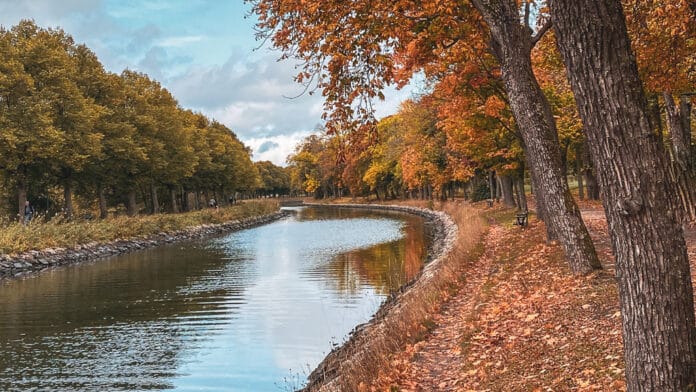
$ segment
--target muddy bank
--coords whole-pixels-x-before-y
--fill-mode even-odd
[[[404,315],[414,311],[413,299],[426,293],[427,288],[437,279],[437,275],[443,268],[448,255],[452,249],[457,238],[458,232],[457,224],[444,212],[413,207],[351,204],[332,205],[318,204],[307,204],[325,207],[371,209],[403,212],[423,217],[431,227],[432,242],[428,254],[428,262],[418,276],[404,286],[384,303],[369,322],[357,326],[351,333],[346,343],[330,352],[326,357],[308,377],[308,385],[301,391],[341,391],[350,380],[349,373],[369,362],[376,352],[384,352],[384,347],[390,344],[388,337],[390,333],[400,333],[397,325],[401,323],[400,318],[406,318]]]
[[[205,237],[228,232],[236,231],[261,225],[277,220],[289,214],[284,211],[271,214],[232,221],[221,224],[202,225],[172,232],[163,232],[142,238],[134,238],[103,243],[94,242],[78,245],[73,248],[51,248],[38,251],[30,251],[15,255],[0,255],[0,279],[18,277],[53,267],[94,260],[100,258],[122,254],[137,250],[185,240]]]

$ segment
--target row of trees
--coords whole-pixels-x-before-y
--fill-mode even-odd
[[[99,207],[101,217],[106,217],[110,207],[125,204],[128,215],[134,215],[145,205],[151,214],[166,210],[173,212],[201,207],[201,198],[215,198],[224,203],[236,192],[283,188],[275,183],[269,187],[263,182],[274,177],[260,177],[259,168],[266,168],[268,164],[253,165],[249,151],[227,127],[200,114],[181,108],[170,92],[144,74],[127,70],[118,75],[106,71],[93,52],[83,45],[76,44],[63,30],[39,28],[33,21],[23,21],[10,29],[0,29],[0,178],[7,189],[13,189],[20,215],[27,197],[35,204],[49,207],[60,199],[64,214],[69,218],[74,214],[73,194]],[[54,189],[62,189],[62,197],[56,197]]]
[[[329,188],[327,180],[351,189],[359,178],[365,185],[389,172],[409,189],[424,179],[435,188],[471,175],[479,168],[514,171],[528,166],[537,198],[537,213],[546,221],[549,237],[560,240],[573,273],[583,274],[602,267],[565,178],[571,161],[580,173],[590,164],[594,168],[611,232],[620,292],[628,390],[684,391],[696,386],[696,338],[691,277],[682,228],[683,219],[694,219],[694,169],[690,136],[692,90],[696,84],[696,3],[686,0],[647,1],[629,0],[563,0],[377,1],[373,0],[305,2],[290,0],[248,0],[259,17],[259,37],[270,41],[288,57],[300,58],[302,66],[296,81],[321,90],[325,97],[328,138],[322,151],[310,147],[315,141],[305,142],[292,159],[296,167],[313,162],[309,152],[316,152],[317,174],[297,169],[307,189]],[[388,84],[405,84],[415,72],[423,72],[433,88],[411,108],[375,126],[371,103]],[[390,120],[398,123],[399,155],[392,154],[388,129]],[[438,121],[421,121],[429,116],[408,118],[413,112],[432,111]],[[333,167],[321,156],[332,147],[336,152]],[[371,153],[384,157],[366,163],[360,158]]]

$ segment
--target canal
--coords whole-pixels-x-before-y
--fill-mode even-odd
[[[233,391],[278,391],[296,389],[333,346],[341,344],[355,326],[368,320],[388,295],[419,272],[426,257],[428,238],[422,218],[400,213],[317,207],[293,208],[290,217],[259,227],[208,239],[173,244],[88,263],[55,269],[25,278],[0,281],[0,391],[99,391],[130,390]]]

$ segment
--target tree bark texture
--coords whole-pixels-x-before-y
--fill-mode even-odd
[[[631,49],[621,3],[617,0],[551,0],[550,5],[558,46],[567,68],[599,181],[615,254],[622,317],[627,387],[629,391],[687,391],[696,383],[696,366],[694,316],[692,285],[684,237],[678,218],[679,205],[675,185],[670,177],[668,157],[651,122],[646,98]]]
[[[578,208],[570,192],[562,171],[560,148],[555,122],[549,105],[532,71],[531,59],[532,39],[530,28],[521,24],[516,0],[478,0],[473,2],[488,25],[493,39],[493,51],[500,63],[503,79],[513,113],[521,134],[532,177],[534,181],[537,200],[543,200],[545,211],[544,218],[550,232],[557,236],[561,243],[572,271],[576,274],[585,274],[601,267],[591,239],[582,219]]]
[[[663,93],[672,148],[672,174],[677,184],[678,193],[684,214],[684,219],[691,221],[696,220],[696,175],[693,162],[691,148],[691,130],[690,117],[691,107],[689,97],[681,95],[679,105],[674,101],[673,97],[669,92]]]

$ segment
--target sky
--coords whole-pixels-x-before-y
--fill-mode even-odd
[[[277,61],[281,53],[256,41],[254,35],[254,16],[248,16],[249,6],[242,0],[0,0],[0,24],[9,28],[23,19],[34,19],[41,27],[60,27],[73,37],[77,43],[84,43],[95,52],[108,71],[119,73],[126,68],[148,74],[172,92],[182,107],[198,111],[225,124],[237,134],[242,141],[254,151],[254,160],[269,160],[282,166],[297,142],[320,126],[323,101],[320,94],[296,96],[304,89],[293,81],[297,62],[291,60]],[[389,90],[385,92],[387,99],[376,106],[378,118],[395,112],[400,102],[410,97],[410,91]]]

